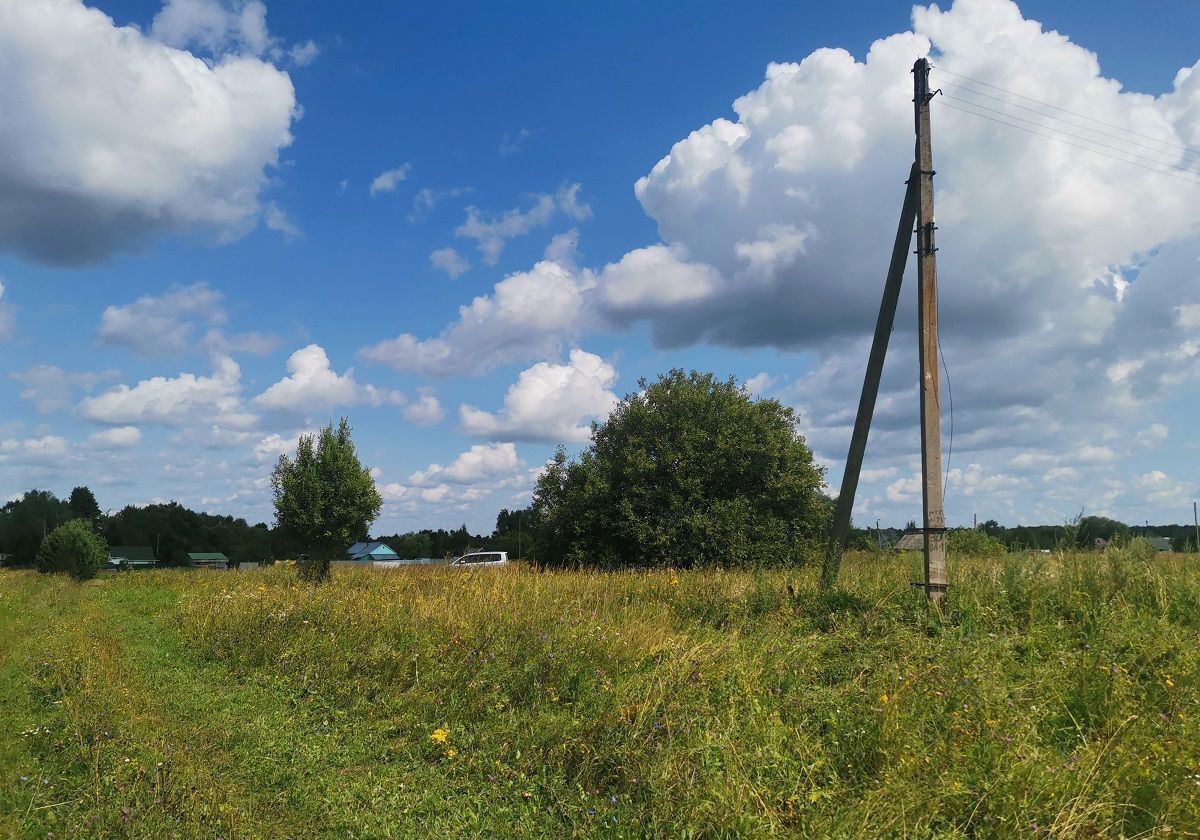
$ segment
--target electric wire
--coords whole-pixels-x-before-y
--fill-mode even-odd
[[[942,348],[940,331],[937,340],[938,350],[942,364],[942,370],[945,376],[949,402],[949,437],[943,485],[943,509],[948,486],[948,478],[953,451],[954,435],[954,413],[953,398],[950,374]]]
[[[1175,144],[1111,123],[1077,112],[1054,105],[998,86],[990,83],[950,71],[939,67],[931,68],[931,73],[936,74],[943,73],[1017,97],[1069,115],[1088,120],[1104,126],[1128,133],[1138,137],[1178,148],[1191,153],[1200,155],[1200,151],[1180,144]]]
[[[1059,134],[1077,139],[1152,163],[1185,172],[1193,172],[1190,168],[1157,158],[1153,158],[1138,154],[1131,150],[1107,144],[1095,139],[1063,130],[1054,126],[1027,119],[992,107],[955,96],[943,92],[943,97],[958,102],[1015,120],[1052,131]]]
[[[1023,131],[1104,157],[1162,175],[1175,178],[1185,182],[1200,185],[1200,179],[1187,177],[1176,172],[1158,169],[1133,161],[1115,156],[1091,147],[1071,142],[1058,137],[1028,128],[947,102],[942,102],[940,106],[969,114]]]
[[[1117,142],[1124,143],[1158,154],[1168,154],[1165,150],[1147,148],[1143,143],[1103,131],[1086,125],[1061,118],[981,91],[942,80],[940,84],[971,95],[986,98],[1014,108],[1018,108],[1033,114],[1111,139]],[[1187,158],[1187,155],[1200,155],[1200,153],[1191,149],[1164,141],[1146,138],[1181,153],[1184,159],[1200,163],[1200,159]],[[985,107],[979,103],[972,103],[979,107]],[[942,96],[951,96],[943,91]],[[1146,136],[1130,132],[1140,137]]]

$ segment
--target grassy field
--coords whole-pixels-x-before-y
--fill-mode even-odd
[[[0,837],[263,837],[1037,837],[1200,836],[1200,576],[1194,556],[1143,558],[1113,553],[954,562],[949,610],[933,614],[909,582],[918,578],[918,558],[848,557],[841,593],[817,594],[812,571],[591,574],[433,568],[387,571],[336,569],[331,584],[303,586],[285,569],[235,573],[151,572],[105,577],[82,585],[23,572],[0,572]]]

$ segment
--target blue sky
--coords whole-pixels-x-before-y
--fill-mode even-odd
[[[899,3],[830,4],[442,4],[417,8],[190,0],[91,2],[23,2],[0,31],[6,51],[0,174],[0,496],[89,484],[105,508],[162,499],[269,521],[268,469],[298,434],[345,413],[388,501],[376,531],[458,525],[488,531],[499,507],[526,504],[535,472],[558,442],[580,446],[584,428],[645,377],[679,365],[733,376],[798,408],[803,430],[837,485],[912,142],[905,68],[926,51],[941,68],[1062,108],[1032,118],[1043,132],[1082,131],[1095,155],[953,110],[935,109],[944,342],[956,403],[946,509],[952,525],[972,518],[1056,522],[1083,509],[1131,521],[1184,521],[1198,488],[1199,454],[1188,433],[1200,379],[1200,209],[1200,80],[1176,75],[1197,63],[1198,6],[1181,0],[1139,11],[1128,4],[971,1],[938,10]],[[898,524],[917,515],[915,375],[909,278],[855,517]],[[994,116],[1030,117],[1029,100],[970,83],[956,93]]]

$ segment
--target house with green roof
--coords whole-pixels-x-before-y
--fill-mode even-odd
[[[220,552],[189,552],[187,555],[190,566],[197,568],[224,570],[233,567],[226,555]]]
[[[114,570],[142,570],[155,568],[157,564],[153,549],[149,546],[109,546],[107,568]]]

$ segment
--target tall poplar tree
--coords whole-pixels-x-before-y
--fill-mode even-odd
[[[351,428],[343,416],[336,429],[330,424],[318,433],[300,436],[295,459],[282,454],[271,475],[277,525],[289,533],[297,543],[308,549],[300,565],[301,578],[318,582],[327,579],[333,558],[342,555],[349,545],[365,536],[368,528],[381,511],[382,499],[368,470],[359,460],[350,436]]]

